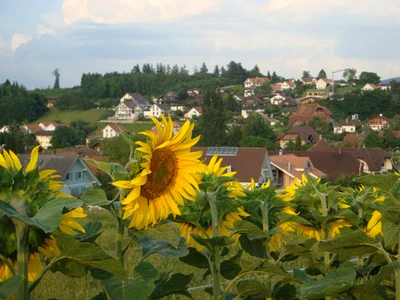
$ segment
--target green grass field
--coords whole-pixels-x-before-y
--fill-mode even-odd
[[[80,119],[91,122],[97,121],[103,113],[105,109],[101,109],[79,110],[65,110],[63,111],[55,108],[51,108],[46,114],[39,119],[34,122],[36,124],[43,122],[60,121],[68,124],[72,121]]]

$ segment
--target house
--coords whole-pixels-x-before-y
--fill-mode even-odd
[[[268,152],[265,148],[223,147],[193,147],[192,151],[204,151],[200,160],[207,164],[208,164],[213,155],[218,153],[219,157],[223,158],[221,165],[221,167],[228,167],[227,172],[236,172],[234,178],[238,180],[244,187],[250,184],[252,178],[257,184],[262,184],[270,180],[273,182],[273,177]]]
[[[271,167],[275,182],[278,188],[285,188],[286,186],[295,185],[294,179],[302,180],[302,174],[306,174],[311,176],[317,179],[322,178],[328,177],[328,175],[314,167],[309,157],[300,157],[293,154],[284,154],[283,155],[281,151],[279,155],[271,155],[270,157]]]
[[[4,126],[0,128],[0,133],[9,133],[10,132],[10,128],[9,125],[4,125]]]
[[[173,122],[173,134],[175,135],[181,128],[181,127],[177,122]],[[150,130],[156,134],[158,134],[158,130],[157,126],[155,126]]]
[[[372,91],[378,88],[376,85],[369,83],[365,84],[361,89],[363,91]]]
[[[309,90],[311,91],[307,91],[307,96],[305,97],[308,97],[320,99],[327,99],[329,97],[329,93],[328,91],[314,90]],[[309,102],[313,102],[315,101],[311,101]]]
[[[47,102],[46,106],[49,108],[50,108],[54,107],[54,103],[59,99],[59,96],[49,96],[47,97],[46,98],[46,104]]]
[[[285,96],[285,98],[277,105],[280,107],[296,107],[298,106],[298,102],[296,100],[289,96]]]
[[[34,133],[36,137],[36,140],[40,145],[43,149],[47,149],[52,146],[51,141],[51,140],[54,135],[54,131],[46,131],[42,130]]]
[[[101,131],[103,135],[103,138],[110,138],[114,137],[119,136],[122,131],[128,133],[128,131],[123,125],[117,124],[110,124],[106,126],[101,130]]]
[[[42,122],[37,125],[43,130],[46,131],[55,131],[57,127],[64,126],[64,127],[68,127],[68,124],[59,123],[55,122]]]
[[[391,90],[391,88],[390,84],[380,84],[379,87],[381,90],[385,90],[386,91]]]
[[[271,103],[271,104],[276,105],[278,105],[281,101],[285,100],[286,96],[287,95],[281,94],[277,94],[270,99]]]
[[[170,114],[171,110],[171,109],[168,104],[154,104],[150,106],[149,110],[143,112],[144,117],[148,117],[152,116],[158,118],[159,116],[160,118],[163,113],[163,115],[167,115]]]
[[[308,104],[303,104],[299,107],[298,111],[294,114],[289,116],[289,125],[297,125],[308,124],[309,121],[312,117],[317,116],[321,118],[321,119],[330,123],[333,123],[333,115],[330,111],[329,109],[324,106],[314,103],[306,103]]]
[[[289,80],[291,81],[285,81],[280,84],[280,90],[283,91],[291,89],[292,90],[296,88],[296,84],[295,84],[294,80]]]
[[[114,108],[115,115],[109,119],[122,120],[128,120],[132,121],[137,119],[139,116],[143,115],[143,112],[150,106],[148,99],[144,98],[141,94],[137,93],[127,93],[120,99],[120,103]]]
[[[359,162],[359,170],[358,174],[366,173],[377,174],[382,174],[395,169],[395,167],[389,152],[380,148],[341,148],[319,147],[315,145],[307,152],[335,152],[340,154],[343,153],[349,153],[355,157]]]
[[[381,130],[386,127],[389,126],[390,120],[391,119],[382,116],[382,114],[380,114],[380,115],[373,118],[368,121],[369,127],[373,130],[377,131]]]
[[[190,96],[194,96],[199,95],[201,91],[200,90],[200,89],[195,88],[193,89],[189,89],[187,92],[188,95]]]
[[[192,119],[193,117],[194,116],[199,117],[202,113],[202,108],[198,106],[194,107],[190,110],[184,115],[185,119]]]
[[[66,186],[63,187],[61,191],[74,196],[78,197],[83,194],[85,190],[91,189],[97,185],[101,185],[99,181],[84,161],[78,154],[60,155],[51,155],[39,154],[38,159],[39,170],[46,170],[44,169],[56,170],[58,174],[62,177],[54,180],[61,180]],[[30,158],[30,154],[25,154],[21,155],[18,155],[23,164],[27,164]]]
[[[173,112],[179,111],[177,110],[183,111],[185,110],[185,106],[181,105],[172,105],[174,106],[170,106],[170,110]]]
[[[316,85],[317,81],[317,79],[313,77],[305,77],[301,79],[302,84],[307,85]]]
[[[265,105],[264,101],[259,97],[255,95],[251,95],[253,96],[248,97],[242,101],[242,107],[248,107],[255,106],[264,107]]]
[[[315,144],[319,139],[319,135],[312,127],[308,126],[292,126],[288,131],[283,134],[279,136],[278,136],[276,140],[279,141],[281,149],[287,148],[286,147],[289,142],[295,143],[298,136],[300,137],[301,143],[302,145],[306,144],[311,143]]]
[[[334,131],[334,133],[340,134],[344,132],[352,133],[356,132],[356,126],[360,124],[359,120],[351,120],[347,119],[345,120],[339,120],[338,124],[337,124],[333,127]]]
[[[259,87],[266,83],[270,82],[270,79],[266,78],[258,77],[254,78],[247,78],[244,82],[244,96],[247,97],[255,94],[254,93],[255,88]]]
[[[262,115],[264,114],[264,107],[254,106],[250,106],[252,107],[244,107],[241,111],[241,115],[243,118],[247,118],[253,113],[258,113]]]
[[[289,151],[285,150],[277,151],[269,151],[270,156],[275,156],[279,154],[293,154],[299,157],[305,157],[309,159],[312,163],[313,167],[317,169],[328,176],[323,178],[329,178],[329,179],[334,182],[340,177],[344,175],[356,175],[360,174],[360,163],[356,157],[352,154],[348,152],[338,151],[338,149],[330,148],[323,139],[321,139],[311,148],[315,151]]]
[[[21,131],[27,134],[34,134],[40,131],[44,131],[43,130],[38,124],[25,124],[20,127]]]
[[[331,79],[321,78],[317,81],[316,86],[316,87],[318,90],[322,90],[326,89],[326,87],[332,83],[332,80]]]
[[[366,136],[365,134],[358,134],[357,132],[355,133],[349,133],[344,136],[343,140],[344,144],[348,143],[349,144],[354,148],[359,148],[363,147]]]

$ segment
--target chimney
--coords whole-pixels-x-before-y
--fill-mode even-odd
[[[288,171],[291,171],[291,165],[289,161],[288,164]]]
[[[280,156],[283,155],[283,149],[281,149],[280,148],[279,153]]]
[[[338,150],[339,155],[340,154],[342,153],[342,149],[340,147]]]

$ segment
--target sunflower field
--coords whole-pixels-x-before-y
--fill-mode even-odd
[[[38,170],[38,147],[32,151],[29,164],[24,167],[13,152],[4,151],[0,156],[0,298],[28,299],[48,271],[70,277],[90,276],[102,287],[101,292],[92,299],[156,299],[176,297],[192,298],[193,274],[184,274],[176,271],[173,264],[168,272],[158,270],[149,258],[156,254],[166,259],[179,259],[182,263],[200,271],[209,284],[204,288],[210,299],[400,299],[400,266],[399,262],[400,216],[400,175],[396,173],[383,175],[369,175],[358,177],[355,181],[357,188],[349,188],[321,182],[305,175],[292,186],[279,190],[268,182],[259,187],[253,182],[244,188],[234,177],[235,172],[228,172],[218,155],[213,156],[208,165],[200,161],[201,153],[190,151],[200,138],[192,136],[194,125],[188,121],[174,135],[172,120],[163,116],[160,121],[154,118],[158,134],[148,131],[140,133],[148,138],[147,142],[133,141],[124,133],[124,139],[131,149],[129,163],[125,166],[111,162],[89,162],[109,176],[118,193],[114,199],[107,199],[105,192],[99,189],[88,190],[79,200],[61,192],[62,184],[54,170]],[[102,220],[93,220],[82,225],[81,220],[86,219],[85,206],[100,206],[115,220],[116,232],[111,243],[115,245],[112,253],[103,249],[97,241],[102,234]],[[138,244],[140,250],[134,264],[128,263],[132,248],[138,249]]]

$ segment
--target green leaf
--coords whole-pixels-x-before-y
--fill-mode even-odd
[[[231,280],[235,278],[242,270],[241,266],[237,263],[232,260],[226,260],[221,263],[221,275],[226,279]]]
[[[155,282],[155,287],[153,292],[150,297],[151,300],[160,299],[167,296],[180,294],[185,296],[189,298],[192,298],[190,293],[187,290],[188,286],[193,278],[193,274],[183,275],[185,274],[177,273],[169,277],[169,274],[163,274],[160,279]]]
[[[269,238],[269,234],[265,232],[256,225],[248,221],[244,220],[239,220],[234,222],[234,232],[231,234],[251,234],[262,237]]]
[[[362,300],[366,299],[371,300],[380,300],[382,299],[379,295],[376,289],[371,287],[368,287],[364,285],[360,285],[353,288],[351,292],[356,298],[358,300]]]
[[[311,259],[313,258],[313,252],[309,249],[311,248],[304,247],[300,245],[296,244],[286,244],[285,247],[287,252],[292,254],[295,255],[300,256]]]
[[[95,244],[87,243],[81,243],[71,237],[63,236],[57,236],[56,238],[58,246],[61,252],[60,256],[58,258],[59,261],[52,267],[52,272],[59,271],[69,276],[76,277],[83,277],[90,269],[100,269],[110,273],[123,279],[128,277],[125,271],[119,262],[115,259],[107,254]]]
[[[395,269],[400,267],[400,263],[398,261],[394,261],[382,267],[378,274],[376,275],[370,276],[370,277],[365,283],[366,286],[375,287],[381,283],[383,281],[388,279],[392,276]]]
[[[114,277],[107,280],[102,281],[108,296],[112,300],[128,300],[132,299],[139,300],[147,300],[153,291],[155,286],[154,281],[146,282],[139,279],[128,278],[126,282],[122,281],[119,277]]]
[[[157,240],[161,240],[165,241],[169,243],[176,248],[179,246],[180,240],[180,230],[178,226],[175,222],[168,221],[164,221],[164,222],[158,224],[152,227],[149,227],[145,232],[146,236],[152,239]]]
[[[101,206],[101,207],[109,205],[114,202],[112,200],[108,200],[105,192],[101,189],[93,189],[91,190],[87,190],[80,198],[83,202],[85,206],[91,205],[92,206]]]
[[[155,281],[157,278],[159,274],[157,270],[151,263],[142,261],[139,264],[135,266],[133,274],[133,279],[141,280],[146,282],[149,281]]]
[[[346,268],[341,269],[332,270],[327,273],[325,277],[322,278],[317,281],[311,281],[307,282],[300,288],[301,296],[306,299],[317,299],[323,297],[329,296],[336,297],[356,286],[356,273],[354,269]]]
[[[199,252],[194,248],[189,248],[189,254],[183,257],[180,257],[179,260],[191,266],[197,267],[198,268],[205,269],[209,268],[209,264],[207,259],[203,254]]]
[[[62,211],[66,208],[70,210],[74,209],[82,205],[82,202],[74,198],[55,198],[48,202],[42,206],[34,217],[30,218],[24,215],[19,214],[11,205],[3,201],[0,201],[0,210],[4,212],[8,217],[12,218],[16,218],[30,225],[41,229],[47,233],[52,232],[58,228],[61,222],[62,216],[63,216]]]
[[[191,235],[196,242],[203,246],[204,246],[211,251],[212,251],[213,248],[219,247],[223,247],[234,243],[236,241],[233,239],[225,236],[221,236],[212,238],[203,238],[197,235],[193,234],[191,234]]]
[[[102,222],[95,220],[93,220],[83,225],[84,229],[85,229],[85,233],[81,233],[73,237],[81,242],[83,242],[94,243],[97,238],[99,237],[102,232],[99,232],[102,226]]]
[[[250,239],[248,235],[244,234],[243,234],[239,237],[239,241],[242,248],[245,251],[249,254],[256,257],[262,258],[266,258],[266,254],[265,247],[264,243],[266,242],[266,238]]]
[[[18,276],[19,275],[15,275],[10,278],[4,281],[5,282],[0,282],[0,299],[7,299],[22,283],[22,277]]]
[[[318,252],[330,252],[338,254],[342,261],[347,260],[354,257],[360,257],[364,255],[374,253],[378,251],[376,241],[368,236],[362,231],[356,231],[358,232],[353,232],[342,235],[334,239],[319,241]]]
[[[115,175],[121,175],[128,174],[128,173],[120,164],[111,162],[98,162],[92,159],[87,159],[85,161],[91,164],[100,170],[104,171],[105,173],[109,175],[112,180],[116,179],[115,178]]]
[[[121,135],[126,143],[129,145],[131,152],[136,148],[136,144],[135,143],[126,132],[122,131],[121,130]]]
[[[288,283],[284,284],[281,282],[279,282],[274,286],[273,291],[273,299],[280,300],[291,300],[298,299],[297,296],[297,288],[293,285]]]
[[[305,219],[301,217],[300,216],[287,214],[287,213],[280,212],[275,214],[278,216],[280,222],[294,222],[299,223],[305,225],[311,225],[311,223]]]
[[[382,214],[385,218],[397,224],[400,224],[400,201],[396,200],[393,200],[393,199],[389,197],[385,199],[384,203],[379,205],[378,209]]]
[[[237,287],[238,293],[238,297],[242,299],[263,299],[270,298],[271,296],[271,291],[259,281],[257,280],[246,280],[240,282]]]
[[[262,271],[262,272],[276,276],[280,276],[286,278],[295,280],[295,278],[291,275],[282,269],[278,266],[266,260],[260,266],[255,269],[255,271]]]
[[[399,236],[400,224],[396,224],[389,220],[383,216],[382,215],[381,221],[382,225],[382,229],[385,246],[385,247],[389,248],[399,243]]]
[[[392,173],[387,173],[389,174],[379,175],[368,175],[359,177],[353,180],[356,182],[362,184],[366,186],[375,187],[383,190],[389,193],[391,192],[394,186],[397,181],[398,177],[397,175]]]
[[[186,256],[189,252],[185,242],[182,237],[179,244],[177,248],[173,246],[169,243],[165,241],[157,240],[153,240],[145,237],[139,239],[142,245],[142,251],[143,259],[148,256],[152,254],[157,253],[165,257],[170,258],[176,258]]]
[[[106,293],[103,291],[101,292],[92,298],[90,299],[93,300],[108,300]]]

